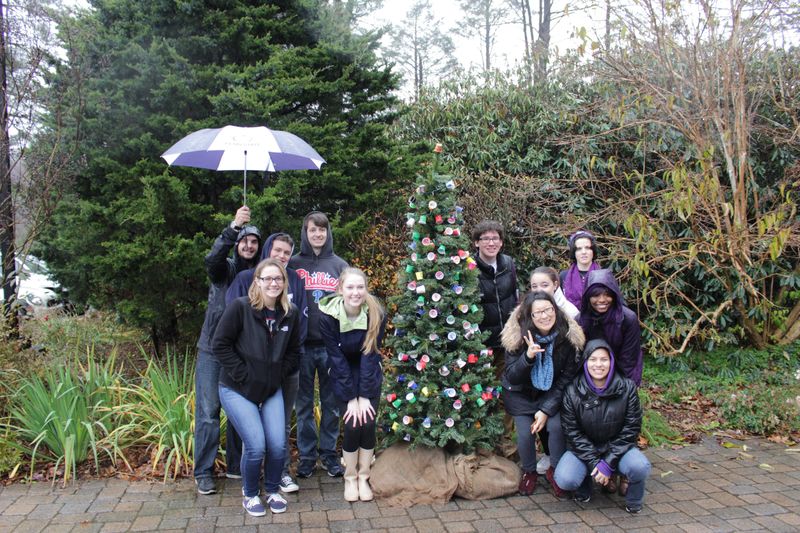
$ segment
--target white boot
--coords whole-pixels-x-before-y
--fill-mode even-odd
[[[343,457],[345,462],[344,485],[344,497],[347,502],[354,502],[359,500],[358,469],[358,465],[359,455],[358,451],[354,452],[349,452],[343,451]]]
[[[359,496],[361,501],[371,501],[373,498],[373,494],[368,481],[370,476],[371,466],[374,454],[374,449],[370,449],[368,450],[359,448],[358,453],[358,488]]]

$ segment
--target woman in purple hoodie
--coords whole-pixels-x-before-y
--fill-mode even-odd
[[[606,268],[589,272],[586,289],[582,297],[578,322],[584,331],[587,342],[596,339],[603,339],[607,341],[615,355],[617,371],[623,376],[633,381],[637,387],[641,384],[643,358],[641,343],[641,330],[636,313],[626,306],[618,284],[612,272]]]
[[[646,481],[651,469],[650,461],[636,448],[642,422],[642,412],[636,386],[632,381],[616,373],[614,352],[604,340],[594,340],[587,343],[584,352],[585,361],[583,370],[565,390],[562,401],[561,422],[568,449],[562,456],[555,470],[554,478],[561,489],[574,491],[574,500],[583,503],[590,502],[593,482],[606,488],[611,482],[612,476],[617,473],[627,476],[626,511],[635,515],[642,510]]]

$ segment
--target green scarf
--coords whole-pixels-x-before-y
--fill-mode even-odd
[[[345,333],[354,330],[367,330],[368,322],[367,303],[362,304],[359,315],[353,320],[349,319],[344,308],[343,297],[335,294],[331,294],[321,299],[319,303],[319,310],[324,313],[338,320],[340,328],[340,333]]]

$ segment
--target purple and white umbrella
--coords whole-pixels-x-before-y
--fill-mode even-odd
[[[292,133],[259,127],[226,126],[222,128],[199,130],[188,135],[176,143],[161,155],[170,166],[184,166],[222,171],[227,170],[244,170],[244,199],[246,204],[247,170],[269,171],[296,170],[318,170],[325,161],[308,143]]]

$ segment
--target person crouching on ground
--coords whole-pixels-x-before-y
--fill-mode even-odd
[[[296,371],[301,346],[300,342],[299,313],[297,307],[289,302],[287,292],[288,278],[282,263],[274,258],[260,261],[254,272],[254,279],[247,296],[235,299],[229,304],[219,322],[213,341],[214,353],[222,366],[219,384],[219,397],[229,420],[241,437],[243,444],[243,453],[241,462],[243,505],[247,513],[253,516],[264,516],[266,510],[259,496],[259,481],[261,464],[264,460],[264,475],[268,506],[273,513],[284,513],[288,504],[278,491],[282,469],[287,452],[282,387],[283,381]]]
[[[368,292],[367,276],[359,269],[348,267],[341,272],[335,295],[327,296],[320,301],[320,330],[327,352],[327,363],[329,378],[343,414],[343,453],[345,465],[344,480],[344,497],[346,501],[369,501],[374,498],[368,482],[376,440],[375,416],[377,411],[382,381],[381,355],[379,351],[385,331],[385,313],[379,301]]]
[[[598,338],[587,343],[584,353],[585,359],[584,370],[565,390],[561,412],[561,421],[568,449],[561,458],[555,472],[555,478],[558,485],[566,490],[575,490],[574,500],[585,503],[591,499],[592,480],[602,486],[607,486],[614,472],[618,472],[627,477],[629,483],[626,496],[626,511],[635,515],[642,510],[646,480],[651,469],[650,461],[636,448],[642,422],[642,411],[637,392],[636,384],[616,372],[614,355],[608,343]]]
[[[556,496],[560,498],[567,496],[556,483],[553,477],[553,473],[565,448],[559,413],[562,393],[580,369],[580,360],[585,338],[580,327],[559,308],[550,294],[541,291],[526,294],[522,303],[512,314],[503,330],[501,337],[506,351],[505,371],[502,378],[504,405],[506,410],[514,419],[517,435],[517,445],[522,464],[523,474],[519,486],[520,494],[529,495],[534,492],[537,480],[536,463],[535,436],[546,424],[549,434],[549,448],[551,465],[546,472],[546,478],[550,483]]]

